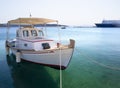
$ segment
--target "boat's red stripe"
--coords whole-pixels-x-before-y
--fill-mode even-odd
[[[33,40],[35,41],[29,40],[21,39],[19,40],[30,42],[34,43],[35,42],[43,42],[50,41],[54,41],[52,40]]]
[[[38,51],[35,52],[31,52],[33,51],[29,52],[23,52],[21,53],[28,54],[43,54],[54,53],[54,51],[50,50],[52,51],[45,51],[41,52],[43,51],[39,52],[40,51],[36,52]]]

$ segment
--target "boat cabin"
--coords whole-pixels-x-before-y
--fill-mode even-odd
[[[43,38],[44,36],[43,31],[35,28],[29,27],[25,28],[21,28],[16,31],[16,37],[19,38],[24,38],[22,39],[31,38],[38,38],[36,37]]]
[[[26,28],[21,28],[16,31],[16,42],[15,46],[18,48],[22,49],[33,50],[37,51],[47,49],[56,48],[57,46],[57,45],[54,41],[50,39],[46,39],[44,36],[43,31],[39,29],[31,27],[24,27]]]

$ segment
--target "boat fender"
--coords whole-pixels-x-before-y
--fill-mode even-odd
[[[17,63],[21,62],[20,54],[20,50],[17,50],[16,55],[16,61]]]
[[[9,50],[8,41],[6,41],[6,47],[5,45],[6,49],[6,55],[9,55]]]

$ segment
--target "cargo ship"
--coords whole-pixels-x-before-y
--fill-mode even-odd
[[[120,27],[120,20],[103,20],[102,23],[95,23],[96,27]]]

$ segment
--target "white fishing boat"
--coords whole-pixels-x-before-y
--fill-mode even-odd
[[[9,55],[11,49],[12,53],[16,56],[16,62],[19,63],[23,60],[40,64],[47,66],[54,67],[52,68],[64,69],[68,67],[68,63],[69,64],[73,54],[75,43],[76,42],[72,39],[70,39],[70,43],[66,45],[61,44],[61,42],[57,42],[52,39],[50,39],[46,38],[42,30],[34,27],[33,25],[44,24],[44,25],[51,22],[56,22],[57,25],[58,23],[58,21],[56,20],[47,19],[43,18],[35,18],[29,17],[31,18],[20,18],[13,20],[8,21],[8,26],[12,24],[19,24],[20,26],[21,27],[17,30],[16,31],[16,37],[14,39],[10,39],[9,34],[9,30],[10,28],[8,27],[7,35],[6,46],[7,55]],[[29,26],[28,27],[24,27],[21,25],[28,25],[29,23]]]

